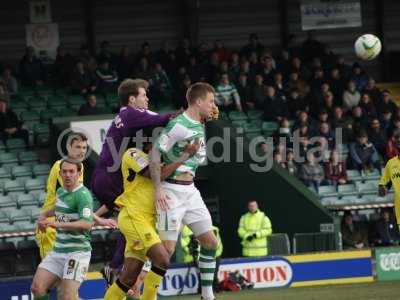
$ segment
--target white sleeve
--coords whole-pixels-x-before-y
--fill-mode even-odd
[[[188,129],[184,126],[180,124],[176,123],[170,130],[164,130],[160,136],[158,140],[157,145],[160,151],[165,153],[169,151],[176,143],[183,140],[187,137]]]

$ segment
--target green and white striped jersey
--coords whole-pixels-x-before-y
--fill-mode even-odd
[[[89,190],[81,184],[71,192],[69,192],[61,186],[57,191],[57,197],[55,205],[55,213],[56,221],[61,222],[72,222],[82,220],[89,222],[93,222],[93,199]],[[78,252],[76,251],[83,252],[91,251],[91,243],[90,245],[91,237],[90,230],[68,230],[57,228],[56,241],[55,239],[54,251],[59,253]]]
[[[204,124],[192,119],[184,113],[171,120],[163,130],[159,138],[156,143],[157,148],[161,151],[162,163],[169,164],[177,160],[183,153],[186,145],[194,142],[198,139],[200,147],[197,153],[186,161],[173,173],[168,177],[173,179],[178,175],[184,173],[191,173],[194,177],[197,167],[205,161],[206,157],[206,146]]]

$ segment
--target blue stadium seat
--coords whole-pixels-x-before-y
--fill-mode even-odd
[[[375,169],[372,171],[367,173],[363,173],[363,179],[366,180],[379,180],[381,176],[380,171],[376,169]]]
[[[0,163],[2,166],[6,165],[10,166],[8,165],[18,164],[18,158],[16,154],[14,153],[1,153],[0,156]]]
[[[14,178],[23,177],[27,178],[28,177],[32,177],[32,171],[30,167],[31,166],[23,165],[21,166],[15,166],[11,169],[11,173]]]
[[[0,196],[0,209],[9,208],[15,208],[17,207],[17,203],[13,197],[9,196]]]
[[[35,198],[33,194],[28,194],[23,193],[16,195],[16,200],[18,208],[24,208],[27,206],[38,206],[38,201],[36,197]]]
[[[11,172],[10,172],[9,168],[6,168],[0,167],[0,180],[8,179],[12,178]]]
[[[38,154],[32,151],[25,151],[21,153],[19,153],[18,158],[19,162],[24,165],[36,165],[39,161],[39,159]]]
[[[370,181],[366,181],[365,183],[361,183],[358,185],[358,189],[360,194],[365,195],[369,194],[376,195],[378,192],[378,181],[374,180]]]
[[[347,176],[348,180],[355,181],[359,181],[363,180],[363,179],[360,172],[357,170],[347,170]]]

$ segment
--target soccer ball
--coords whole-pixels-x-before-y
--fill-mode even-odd
[[[371,60],[378,56],[381,50],[381,43],[379,39],[379,38],[374,35],[370,34],[364,34],[357,39],[354,46],[356,54],[360,59],[365,60]]]

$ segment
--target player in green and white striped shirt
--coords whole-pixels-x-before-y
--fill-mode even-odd
[[[91,255],[90,232],[93,222],[93,200],[90,191],[79,182],[82,170],[82,163],[68,160],[63,160],[60,164],[60,174],[62,178],[64,186],[57,189],[57,196],[55,207],[43,212],[38,219],[38,226],[41,231],[47,227],[51,227],[55,228],[57,232],[55,244],[54,248],[43,260],[39,265],[33,280],[31,289],[35,300],[39,300],[50,299],[47,291],[56,285],[61,279],[61,287],[63,299],[79,299],[78,295],[78,291],[88,269]],[[56,216],[55,221],[50,221],[46,219],[51,216]]]

